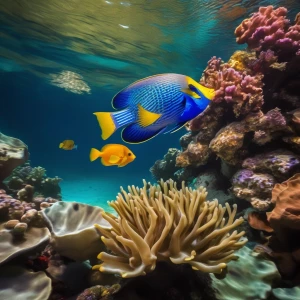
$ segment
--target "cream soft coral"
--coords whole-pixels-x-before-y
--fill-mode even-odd
[[[103,272],[118,274],[125,278],[143,275],[155,269],[156,262],[169,260],[176,264],[186,263],[191,265],[193,269],[211,273],[221,273],[226,267],[226,263],[236,258],[234,252],[246,243],[247,239],[241,239],[245,232],[238,232],[234,229],[243,222],[242,218],[234,220],[237,208],[235,204],[232,210],[227,202],[225,208],[218,204],[218,200],[206,201],[206,190],[202,187],[196,190],[185,187],[184,182],[180,190],[176,188],[176,184],[172,180],[165,182],[161,181],[160,186],[154,186],[144,182],[143,188],[133,187],[128,187],[129,193],[122,188],[115,201],[108,203],[117,211],[118,217],[103,211],[102,216],[111,224],[112,228],[95,225],[101,235],[101,239],[112,253],[101,252],[98,257],[104,263],[92,267]]]

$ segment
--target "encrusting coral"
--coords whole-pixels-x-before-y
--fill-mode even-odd
[[[102,252],[97,257],[104,262],[99,265],[95,265],[92,269],[98,269],[102,272],[118,274],[125,278],[134,277],[145,274],[154,270],[158,261],[170,261],[175,264],[190,264],[194,270],[219,274],[223,272],[228,262],[236,258],[234,252],[244,246],[248,239],[242,239],[245,232],[231,231],[243,222],[243,218],[234,220],[237,208],[234,204],[232,210],[227,202],[223,208],[217,200],[206,201],[206,190],[202,187],[196,190],[185,187],[183,181],[181,190],[177,189],[176,184],[172,180],[165,182],[161,180],[160,185],[150,185],[144,180],[144,188],[128,187],[129,193],[122,188],[116,200],[108,203],[116,210],[118,216],[105,212],[100,213],[111,224],[112,228],[95,225],[101,235],[101,239],[106,246],[113,254]],[[225,217],[226,211],[229,216]]]

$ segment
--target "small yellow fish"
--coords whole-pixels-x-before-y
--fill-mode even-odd
[[[77,149],[77,144],[76,146],[73,140],[65,140],[59,144],[59,148],[66,150],[70,150]]]
[[[119,167],[123,167],[134,160],[136,157],[131,150],[126,147],[126,146],[119,144],[107,144],[100,151],[94,148],[91,149],[90,154],[90,161],[93,161],[101,157],[101,163],[105,166],[111,166],[116,165]]]

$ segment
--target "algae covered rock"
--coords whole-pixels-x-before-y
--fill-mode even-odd
[[[272,190],[276,182],[275,178],[269,174],[256,173],[251,170],[244,169],[239,171],[233,176],[232,181],[232,191],[236,197],[246,200],[251,203],[253,207],[259,210],[265,210],[269,208],[271,202]]]
[[[278,179],[286,179],[290,177],[291,173],[296,170],[300,169],[300,156],[296,155],[292,152],[287,150],[279,149],[274,151],[260,154],[250,158],[245,159],[242,164],[243,168],[249,169],[258,172],[263,172],[268,173],[272,175]]]

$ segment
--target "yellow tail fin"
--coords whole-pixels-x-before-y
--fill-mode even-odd
[[[90,155],[90,161],[93,161],[102,156],[102,152],[94,148],[91,148]]]
[[[115,125],[114,121],[112,117],[112,113],[106,112],[95,112],[94,115],[96,115],[100,127],[102,131],[102,139],[105,140],[109,138],[116,130],[117,129]]]
[[[63,147],[63,143],[60,143],[59,146],[59,148],[62,148]]]

